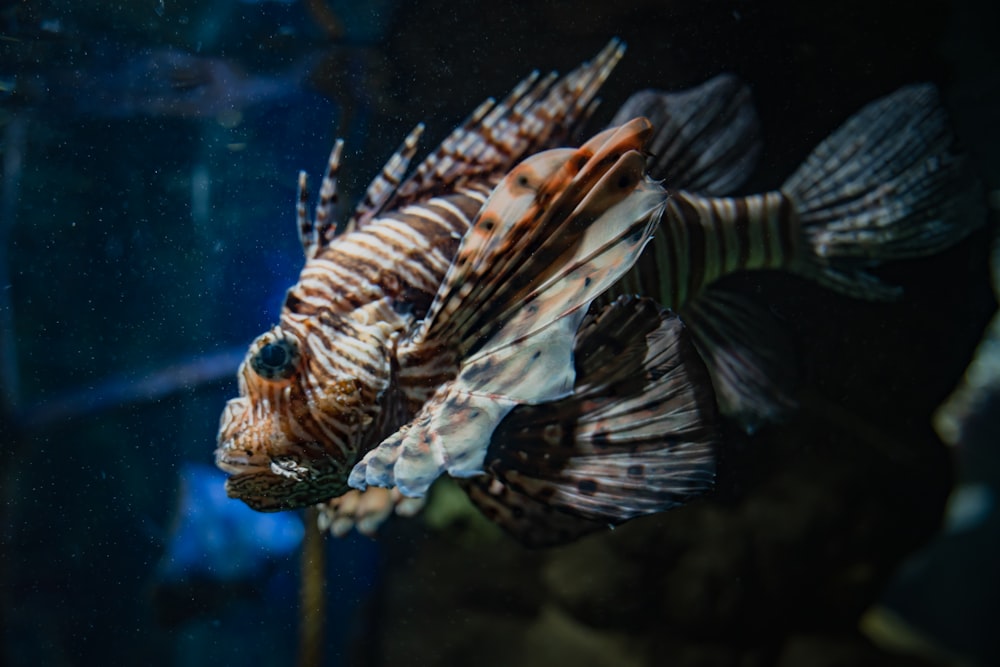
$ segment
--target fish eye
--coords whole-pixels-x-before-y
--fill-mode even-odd
[[[264,379],[271,380],[285,379],[292,375],[296,367],[299,355],[297,345],[293,339],[282,337],[268,342],[261,346],[251,357],[250,364],[255,373]]]

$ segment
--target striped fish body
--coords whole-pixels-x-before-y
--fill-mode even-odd
[[[591,302],[618,280],[632,265],[654,230],[667,195],[661,186],[645,177],[642,149],[652,130],[646,119],[636,120],[600,133],[578,149],[556,149],[534,155],[515,168],[495,190],[464,241],[428,316],[400,349],[407,364],[418,365],[438,348],[458,350],[461,369],[454,380],[441,386],[409,425],[384,441],[351,471],[351,485],[362,489],[369,485],[398,487],[405,495],[422,496],[440,474],[464,477],[482,474],[483,459],[495,428],[515,407],[548,402],[574,393],[574,338]]]
[[[531,75],[500,103],[485,102],[404,180],[420,131],[419,125],[384,168],[349,221],[339,228],[333,218],[342,142],[334,146],[313,219],[306,216],[307,182],[301,174],[297,223],[307,259],[298,283],[288,291],[278,326],[254,340],[238,373],[240,396],[227,402],[220,423],[216,465],[232,475],[226,485],[229,494],[264,512],[304,506],[337,497],[348,490],[347,477],[360,456],[408,422],[434,392],[458,372],[458,350],[436,344],[412,346],[405,360],[396,355],[398,346],[421,323],[443,283],[462,239],[494,188],[516,161],[562,141],[591,114],[596,92],[623,53],[621,44],[613,40],[597,57],[561,79]]]
[[[780,191],[744,197],[705,197],[682,191],[672,193],[658,233],[662,240],[656,247],[659,284],[655,292],[665,307],[680,309],[709,285],[723,276],[743,270],[782,269],[792,267],[803,245],[800,226],[792,202]]]
[[[365,329],[367,335],[392,356],[401,337],[423,319],[451,264],[460,242],[489,195],[495,179],[485,179],[480,182],[376,218],[359,230],[340,235],[315,257],[307,260],[298,283],[287,292],[282,322],[311,322],[329,319],[350,320],[353,326]],[[423,374],[407,364],[393,372],[392,383],[406,401],[405,415],[419,408],[437,385],[455,374],[455,359],[440,350],[433,364],[426,364]],[[369,369],[380,366],[376,359],[350,343],[337,345],[331,340],[322,343],[328,349],[339,349],[337,375],[366,378],[366,382],[382,393],[386,388]],[[329,370],[314,379],[320,385],[332,377]]]
[[[572,394],[564,399],[514,407],[495,430],[485,456],[475,437],[434,438],[448,427],[463,428],[470,410],[447,411],[462,396],[453,383],[455,349],[447,345],[427,346],[419,335],[404,337],[397,349],[399,386],[412,386],[410,408],[429,407],[426,414],[355,467],[353,486],[368,486],[365,491],[352,490],[323,505],[322,525],[338,536],[355,528],[369,535],[393,512],[411,516],[423,503],[420,485],[440,470],[439,460],[450,475],[464,477],[462,485],[478,508],[525,544],[556,544],[644,513],[663,510],[696,496],[711,486],[713,465],[712,388],[680,320],[648,299],[625,298],[592,310],[580,327],[572,350],[576,377]],[[673,185],[704,193],[727,193],[741,182],[759,150],[757,124],[748,89],[732,76],[721,76],[694,89],[678,92],[642,91],[628,100],[612,125],[624,125],[638,117],[649,117],[656,132],[645,148],[655,154],[648,166]],[[463,239],[464,257],[472,257],[498,243],[515,243],[518,237],[499,232],[485,219]],[[487,387],[494,394],[511,391],[496,377],[517,378],[518,373],[498,372],[498,354],[476,339],[483,363],[468,365],[464,380],[474,381],[475,367],[488,368],[493,380]],[[537,258],[536,265],[563,266],[557,255],[573,246],[565,236],[561,245],[550,245],[548,257],[529,247],[498,252],[501,261],[522,256]],[[493,200],[493,209],[511,211],[533,203],[533,193],[513,186],[508,205]],[[465,285],[496,288],[510,279],[488,281],[466,273],[451,282],[461,291]],[[468,316],[461,324],[452,317],[453,330],[479,327]],[[445,387],[440,396],[415,395],[421,389]],[[539,172],[520,174],[527,183],[539,180]],[[662,189],[650,187],[653,202],[662,200]],[[562,378],[569,362],[548,375]],[[570,185],[552,180],[556,192]],[[483,307],[479,324],[493,309]],[[549,297],[546,304],[552,308],[560,299]],[[427,441],[415,435],[433,432]],[[527,303],[527,290],[516,302]],[[401,466],[404,483],[395,474]]]
[[[239,373],[241,397],[228,402],[220,429],[220,467],[237,475],[228,482],[229,491],[258,510],[281,509],[318,502],[345,493],[347,474],[363,452],[410,418],[436,384],[455,372],[454,363],[439,360],[440,378],[398,374],[394,354],[399,340],[426,311],[451,262],[459,241],[486,197],[481,190],[465,189],[458,193],[409,207],[406,211],[377,218],[362,229],[340,235],[305,264],[298,283],[288,291],[279,325],[255,341]]]
[[[298,222],[307,262],[298,284],[289,290],[279,325],[255,340],[239,372],[240,394],[223,411],[216,460],[231,475],[227,492],[259,510],[281,510],[320,502],[372,484],[420,498],[441,473],[463,478],[473,500],[512,532],[537,545],[564,539],[684,502],[711,486],[717,430],[713,427],[715,404],[766,419],[774,405],[767,396],[782,361],[761,360],[758,347],[774,338],[756,310],[712,286],[715,279],[737,270],[785,268],[850,294],[876,299],[893,293],[864,270],[884,259],[920,256],[954,243],[972,228],[954,191],[964,178],[963,163],[954,153],[932,88],[916,86],[869,106],[826,141],[777,192],[742,198],[707,197],[677,190],[669,200],[663,187],[645,176],[643,155],[654,131],[644,119],[622,120],[577,149],[555,149],[589,113],[597,89],[622,54],[615,41],[596,58],[561,80],[531,76],[498,105],[484,104],[404,181],[420,128],[406,138],[346,225],[333,224],[341,144],[335,145],[313,219],[305,215],[306,183],[301,174]],[[654,282],[641,291],[682,312],[684,323],[648,300],[616,300],[587,315],[588,307],[632,266],[658,226],[652,259],[617,285]],[[701,173],[705,183],[735,184],[738,160],[727,159],[732,169]],[[614,350],[630,351],[625,376],[609,371]],[[744,145],[741,132],[729,135],[730,158]]]

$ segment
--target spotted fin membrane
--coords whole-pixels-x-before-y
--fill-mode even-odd
[[[471,477],[479,474],[495,426],[517,405],[541,403],[571,395],[574,381],[573,340],[590,302],[610,286],[631,266],[652,234],[666,197],[662,188],[645,177],[642,147],[652,131],[647,121],[638,119],[598,134],[580,148],[547,151],[528,158],[500,183],[464,240],[429,313],[412,338],[399,346],[400,365],[426,348],[453,347],[459,350],[460,369],[455,379],[443,385],[408,425],[379,445],[355,467],[348,482],[354,487],[397,486],[404,495],[422,496],[438,476]]]

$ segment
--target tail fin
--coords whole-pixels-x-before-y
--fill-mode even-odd
[[[807,248],[797,256],[793,269],[833,289],[857,297],[879,299],[895,297],[899,291],[883,284],[863,270],[883,261],[929,255],[953,245],[983,223],[984,217],[977,212],[978,185],[964,158],[954,151],[954,139],[933,84],[910,85],[865,107],[817,147],[801,167],[781,187],[794,204],[801,223]]]
[[[616,126],[640,115],[648,118],[656,131],[648,146],[650,156],[647,166],[650,177],[664,181],[671,190],[685,190],[713,196],[730,194],[743,184],[755,165],[760,152],[759,124],[748,87],[731,74],[722,74],[694,88],[677,92],[646,90],[633,94],[616,113],[611,123]]]
[[[678,317],[661,309],[651,300],[623,297],[583,321],[575,343],[577,377],[573,396],[535,406],[518,406],[503,420],[493,435],[482,475],[462,482],[471,499],[488,517],[528,546],[551,546],[635,517],[679,506],[711,488],[714,480],[714,450],[718,440],[711,382]]]

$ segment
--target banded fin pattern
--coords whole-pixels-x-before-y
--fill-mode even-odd
[[[387,203],[395,193],[417,151],[419,140],[424,130],[424,123],[418,123],[383,167],[379,175],[370,183],[363,198],[344,227],[345,232],[355,231],[372,219],[385,209]]]
[[[955,152],[955,142],[935,87],[930,84],[910,85],[866,106],[817,147],[800,168],[781,187],[793,203],[810,252],[800,254],[792,269],[838,291],[861,298],[882,299],[896,297],[900,290],[884,285],[864,269],[884,261],[927,256],[955,244],[983,223],[979,185],[963,156]]]
[[[722,409],[751,428],[778,415],[788,403],[782,383],[765,388],[760,381],[777,368],[772,324],[755,327],[748,300],[707,303],[721,293],[706,289],[718,278],[733,272],[751,269],[788,269],[850,296],[879,300],[897,296],[900,290],[883,284],[866,270],[884,261],[929,255],[960,241],[985,220],[977,204],[979,185],[958,152],[933,85],[908,86],[864,108],[819,145],[779,191],[743,197],[710,197],[683,191],[672,192],[657,235],[633,272],[615,290],[657,295],[662,304],[679,310],[697,336],[720,397]],[[749,388],[770,392],[769,400],[759,400]],[[708,341],[723,347],[710,350]]]
[[[512,310],[522,310],[528,294],[564,268],[560,260],[572,258],[576,252],[595,249],[578,245],[585,237],[598,247],[622,231],[612,224],[594,225],[595,220],[620,202],[627,201],[626,210],[611,212],[627,225],[632,225],[663,205],[667,193],[644,177],[640,151],[651,130],[647,120],[637,119],[621,127],[604,130],[578,149],[555,149],[534,156],[512,171],[495,191],[465,238],[426,319],[401,347],[400,357],[434,341],[457,344],[466,353],[511,318]]]
[[[351,227],[362,228],[383,211],[397,209],[453,189],[469,181],[497,181],[521,159],[539,151],[561,144],[588,119],[594,108],[596,94],[624,53],[624,44],[613,38],[592,61],[586,62],[562,78],[553,73],[541,78],[536,71],[519,83],[503,101],[486,100],[428,156],[419,164],[411,175],[381,198],[380,205],[362,205],[351,219]]]
[[[401,365],[443,347],[461,350],[459,375],[439,389],[411,423],[370,451],[351,473],[350,486],[398,486],[404,495],[420,496],[443,471],[459,478],[479,474],[492,429],[515,405],[556,399],[567,395],[573,388],[572,341],[589,304],[631,266],[652,232],[663,206],[665,192],[643,176],[644,159],[640,151],[650,129],[647,122],[638,118],[624,126],[604,131],[576,150],[554,150],[535,155],[513,170],[495,191],[465,239],[429,313],[410,340],[402,342],[397,350]]]
[[[517,406],[494,431],[484,464],[485,474],[462,482],[472,501],[491,519],[528,546],[545,546],[565,542],[594,530],[680,505],[710,489],[714,480],[714,452],[719,440],[714,402],[705,369],[679,319],[650,300],[623,297],[586,318],[575,340],[576,384],[573,396],[534,406]]]
[[[306,260],[313,258],[336,234],[336,223],[334,217],[334,212],[338,199],[337,181],[344,144],[343,140],[337,139],[329,157],[326,171],[323,178],[314,216],[311,220],[308,216],[307,209],[309,196],[307,172],[300,171],[298,178],[298,193],[296,211],[300,241],[303,247]]]
[[[721,74],[702,84],[687,90],[671,92],[644,90],[632,95],[615,114],[610,125],[617,125],[639,116],[646,117],[654,127],[655,133],[648,146],[650,157],[646,166],[651,178],[663,180],[671,190],[682,190],[714,196],[731,194],[744,183],[756,164],[761,150],[759,122],[748,87],[732,74]]]

